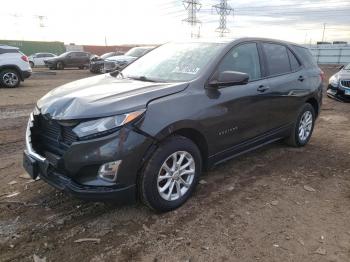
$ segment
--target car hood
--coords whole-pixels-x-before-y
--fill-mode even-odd
[[[337,73],[340,80],[341,79],[349,79],[350,81],[350,70],[342,70]]]
[[[109,61],[131,61],[136,59],[136,57],[131,56],[119,55],[121,56],[116,56],[110,57],[104,60]]]
[[[188,83],[160,83],[140,81],[128,79],[119,79],[107,74],[95,76],[72,82],[52,90],[37,102],[37,106],[43,115],[47,115],[53,119],[62,120],[67,120],[102,117],[121,114],[144,108],[146,108],[147,104],[152,100],[183,91],[188,85]]]

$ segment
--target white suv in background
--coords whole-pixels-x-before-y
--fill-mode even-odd
[[[30,68],[28,57],[21,53],[17,47],[13,47],[5,45],[0,45],[0,86],[11,88],[19,86],[20,82],[27,78],[31,75],[32,71],[31,66]]]
[[[45,65],[44,60],[46,60],[50,58],[56,57],[56,55],[51,53],[36,53],[34,54],[33,54],[28,57],[29,61],[29,63],[32,68],[36,66],[43,66]]]

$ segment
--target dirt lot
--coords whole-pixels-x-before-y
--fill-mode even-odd
[[[228,162],[205,174],[194,196],[182,208],[168,214],[155,214],[140,204],[122,207],[111,204],[84,202],[73,198],[55,190],[40,180],[35,182],[25,177],[21,164],[22,151],[24,146],[24,133],[27,117],[37,99],[56,86],[77,79],[89,76],[89,72],[80,70],[65,70],[53,75],[36,74],[18,89],[0,89],[0,261],[46,261],[38,258],[44,258],[48,261],[247,261],[335,261],[350,262],[350,105],[338,102],[325,97],[323,108],[310,144],[304,148],[296,149],[277,143]],[[74,242],[83,238],[97,238],[95,242]],[[325,69],[328,76],[335,70]]]

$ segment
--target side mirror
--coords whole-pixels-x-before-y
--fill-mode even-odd
[[[339,70],[342,70],[344,67],[344,65],[341,65],[339,68]]]
[[[209,84],[210,87],[219,88],[229,86],[240,85],[244,85],[248,83],[249,78],[248,74],[240,72],[232,71],[223,71],[225,72],[220,72],[217,78],[218,79],[211,80]]]

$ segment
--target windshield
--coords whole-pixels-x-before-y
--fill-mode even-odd
[[[139,57],[141,57],[147,49],[145,48],[139,48],[135,47],[137,48],[133,48],[129,50],[129,51],[125,53],[126,56]]]
[[[69,54],[71,52],[67,52],[63,53],[60,55],[59,56],[59,57],[63,57]]]
[[[169,82],[188,81],[197,77],[201,71],[207,64],[217,53],[221,49],[223,45],[218,43],[169,43],[157,48],[134,62],[123,70],[124,77],[149,79],[149,80]]]
[[[346,70],[350,70],[350,64],[349,64],[343,68]]]

